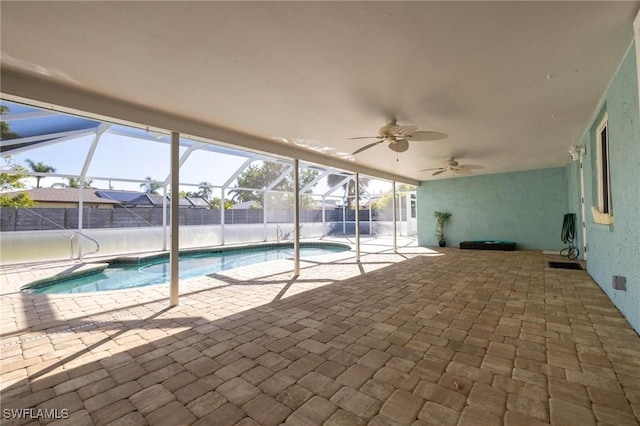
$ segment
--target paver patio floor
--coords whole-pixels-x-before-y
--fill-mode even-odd
[[[180,306],[167,308],[167,286],[76,296],[50,296],[8,292],[2,295],[1,386],[3,424],[154,425],[323,425],[502,425],[637,425],[640,420],[640,338],[585,271],[549,269],[546,262],[553,259],[536,251],[496,252],[406,246],[393,253],[387,240],[372,240],[358,265],[352,251],[303,260],[300,277],[291,279],[291,261],[276,261],[182,282]],[[55,421],[38,419],[9,419],[19,413],[37,417],[37,409],[58,410],[39,412],[69,417]],[[28,269],[1,272],[5,285]]]

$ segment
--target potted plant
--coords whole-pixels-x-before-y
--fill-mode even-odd
[[[449,220],[452,213],[435,211],[434,216],[437,222],[437,230],[436,235],[438,239],[439,245],[441,247],[445,247],[446,243],[444,233],[444,229],[446,224]]]

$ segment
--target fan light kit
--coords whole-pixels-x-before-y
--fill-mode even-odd
[[[434,171],[431,176],[435,176],[445,172],[450,171],[455,174],[467,175],[471,175],[473,174],[472,170],[477,169],[484,169],[484,166],[463,164],[463,165],[460,164],[452,157],[445,161],[443,167],[436,168],[432,168],[419,170],[420,172],[427,171]]]
[[[397,153],[408,151],[409,145],[409,141],[432,141],[445,139],[448,135],[440,132],[419,130],[416,126],[410,125],[398,125],[395,119],[388,122],[378,130],[378,136],[354,137],[349,140],[366,139],[380,139],[353,152],[353,155],[357,154],[384,142],[388,142],[388,148]]]

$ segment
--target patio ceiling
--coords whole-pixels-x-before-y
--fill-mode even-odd
[[[386,119],[395,117],[402,123],[450,134],[444,142],[412,142],[408,152],[399,156],[382,145],[356,155],[354,164],[415,180],[431,179],[431,175],[417,170],[440,166],[447,157],[486,166],[479,174],[562,166],[568,161],[567,148],[579,140],[607,84],[633,38],[632,23],[640,2],[114,2],[2,2],[2,69],[5,74],[28,76],[100,97],[267,139],[286,147],[309,147],[341,159],[368,142],[348,139],[357,136],[374,136]],[[59,97],[59,103],[74,108],[73,97]],[[13,89],[8,82],[2,92]]]

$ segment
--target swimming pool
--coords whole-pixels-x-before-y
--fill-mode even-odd
[[[52,294],[79,293],[125,289],[164,283],[169,281],[170,268],[168,256],[133,265],[113,263],[103,270],[89,275],[80,276],[59,280],[50,280],[46,282],[40,282],[25,290],[38,294]],[[293,245],[264,246],[222,250],[218,249],[214,251],[185,253],[180,255],[179,268],[179,277],[183,279],[203,276],[240,267],[273,260],[293,258],[294,254]],[[350,250],[349,246],[338,244],[321,244],[315,243],[311,245],[301,245],[300,252],[301,257],[307,257]]]

